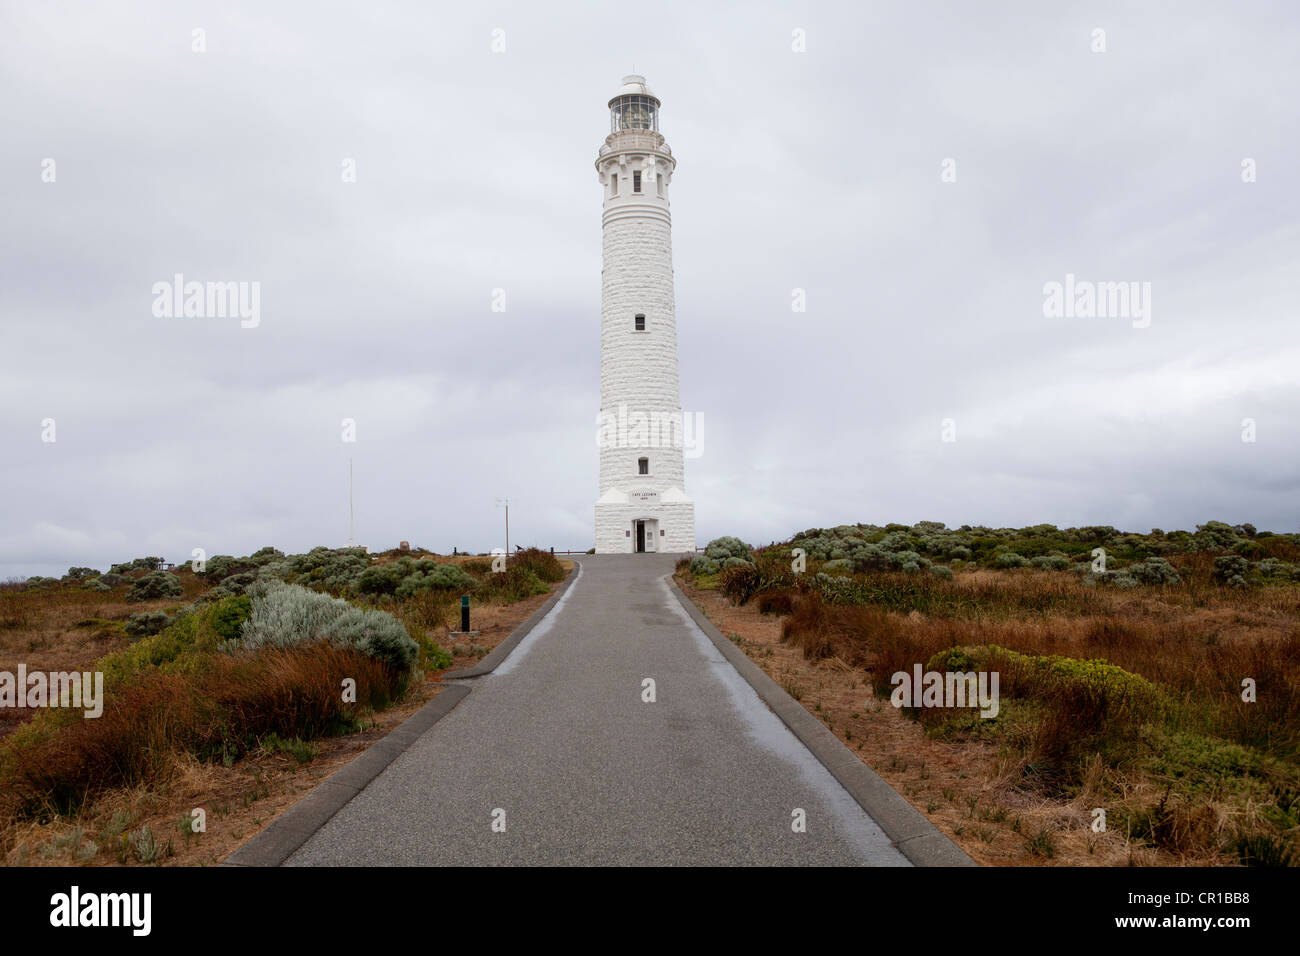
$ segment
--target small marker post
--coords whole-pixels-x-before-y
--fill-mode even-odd
[[[470,632],[470,608],[469,604],[470,600],[469,595],[463,595],[461,598],[461,631],[465,633]]]

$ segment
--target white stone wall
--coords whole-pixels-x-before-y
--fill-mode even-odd
[[[613,504],[597,503],[595,507],[597,553],[632,553],[635,548],[635,521],[649,518],[658,520],[658,528],[665,533],[654,537],[654,550],[663,553],[695,553],[694,519],[694,506],[692,502],[680,503],[662,503],[650,507],[627,504]]]
[[[685,494],[669,205],[668,192],[675,164],[659,135],[641,132],[612,134],[596,165],[604,192],[602,290],[600,500],[596,506],[596,552],[625,553],[635,550],[635,519],[657,519],[664,534],[655,538],[656,551],[694,552],[694,505]],[[642,172],[642,192],[633,192],[633,172]],[[649,475],[639,475],[639,458],[649,458]],[[635,330],[635,315],[645,314],[645,331]]]

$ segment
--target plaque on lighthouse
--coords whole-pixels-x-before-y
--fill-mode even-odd
[[[683,434],[679,387],[669,193],[676,162],[660,130],[660,102],[640,75],[629,75],[609,102],[610,130],[595,162],[603,193],[602,214],[601,405],[598,417],[599,497],[595,507],[595,547],[597,553],[660,552],[695,552],[694,503],[685,493]]]

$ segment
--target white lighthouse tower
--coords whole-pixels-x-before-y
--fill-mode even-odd
[[[597,421],[600,452],[599,498],[595,506],[595,546],[597,553],[694,552],[694,503],[684,492],[684,434],[679,392],[669,189],[676,162],[659,129],[660,103],[640,75],[629,75],[609,103],[611,128],[595,164],[604,193],[603,216],[601,411]]]

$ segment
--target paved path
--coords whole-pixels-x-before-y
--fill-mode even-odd
[[[286,865],[631,864],[909,865],[876,824],[765,705],[681,608],[664,581],[674,559],[656,554],[582,557],[580,575],[553,609],[494,673],[472,680],[473,692],[396,760],[296,852]],[[807,832],[791,832],[792,810],[806,810]],[[657,702],[642,702],[642,680],[656,680]],[[492,832],[493,810],[504,809],[505,832]]]

